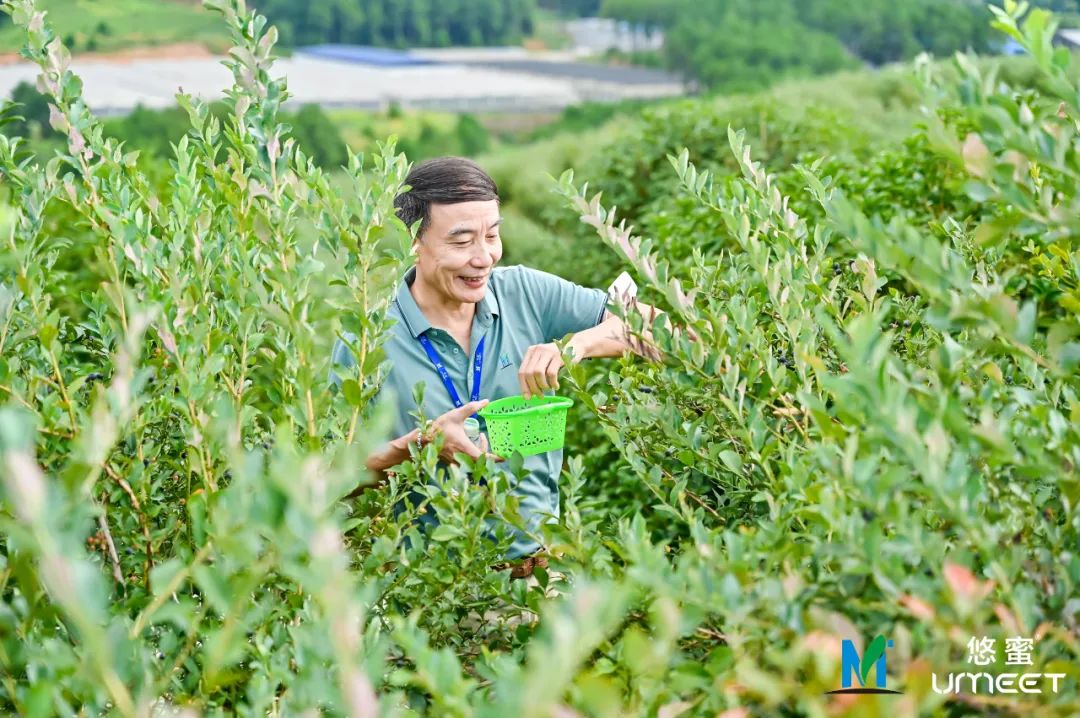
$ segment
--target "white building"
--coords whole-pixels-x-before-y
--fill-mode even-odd
[[[572,37],[576,52],[580,54],[601,54],[612,49],[623,52],[656,51],[663,47],[664,36],[661,30],[610,18],[584,18],[568,21],[565,26],[567,33]]]

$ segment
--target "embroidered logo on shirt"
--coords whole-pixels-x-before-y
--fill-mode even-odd
[[[499,360],[499,368],[502,369],[507,367],[511,365],[511,360],[508,354],[504,352],[500,355]]]

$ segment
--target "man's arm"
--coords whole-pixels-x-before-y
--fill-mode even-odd
[[[567,342],[573,353],[575,362],[588,358],[618,357],[631,352],[651,360],[661,360],[663,355],[654,342],[650,327],[657,317],[662,317],[666,328],[677,337],[680,328],[673,328],[666,314],[652,306],[633,300],[634,307],[641,314],[645,321],[641,339],[634,337],[624,321],[606,309],[601,322],[595,326],[572,334]],[[560,352],[554,343],[531,346],[524,356],[518,373],[523,395],[527,398],[534,395],[539,396],[548,389],[559,389],[558,372],[564,365]],[[697,341],[699,337],[692,329],[686,328],[691,341]]]
[[[625,321],[606,309],[602,320],[598,325],[575,333],[569,338],[569,346],[573,351],[575,359],[618,357],[630,352],[649,359],[658,360],[663,357],[660,351],[655,345],[650,328],[656,317],[663,317],[663,321],[669,332],[673,330],[665,312],[633,299],[635,308],[644,319],[645,325],[642,332],[643,341],[634,339]]]
[[[679,329],[671,330],[671,325],[664,313],[649,305],[637,301],[635,295],[636,288],[627,273],[622,274],[606,292],[581,286],[546,272],[521,267],[519,272],[523,290],[537,309],[540,329],[547,342],[529,346],[519,366],[518,376],[523,396],[542,395],[547,389],[558,389],[558,372],[563,366],[562,355],[554,341],[570,333],[569,346],[575,361],[591,357],[615,357],[631,352],[652,360],[662,359],[662,354],[652,341],[651,326],[659,315],[674,335]],[[640,313],[644,319],[643,341],[631,333],[625,323],[606,308],[614,304]],[[692,330],[687,330],[691,339],[698,339]]]
[[[346,497],[354,497],[366,489],[381,486],[388,478],[388,469],[402,463],[410,458],[410,444],[421,446],[431,442],[437,433],[443,436],[440,458],[447,463],[457,463],[456,454],[461,453],[475,459],[487,453],[487,445],[476,446],[467,435],[464,428],[464,420],[488,404],[488,399],[482,399],[448,411],[432,422],[429,434],[422,436],[419,428],[390,441],[381,448],[372,452],[365,461],[366,468],[373,473],[376,481],[359,486]],[[489,457],[497,461],[501,459],[488,453]]]
[[[372,452],[365,461],[365,466],[371,473],[374,480],[360,485],[346,496],[346,498],[353,498],[367,489],[380,487],[385,484],[389,476],[388,469],[401,463],[409,458],[409,445],[416,442],[420,433],[417,428],[407,434],[389,441],[383,447]]]
[[[611,312],[605,309],[601,322],[596,326],[579,332],[571,336],[569,343],[574,352],[575,359],[615,357],[631,352],[652,360],[659,360],[663,358],[663,352],[656,346],[651,328],[658,317],[662,318],[664,327],[677,340],[683,330],[677,326],[673,327],[666,313],[648,304],[633,299],[629,300],[644,320],[640,339],[633,336],[627,323]],[[688,325],[685,329],[690,341],[698,341],[701,337]]]

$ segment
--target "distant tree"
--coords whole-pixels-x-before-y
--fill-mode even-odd
[[[459,116],[456,127],[456,133],[460,148],[460,153],[467,156],[472,156],[486,151],[490,144],[490,137],[487,130],[473,115],[466,113]]]
[[[17,136],[26,138],[47,137],[56,134],[49,122],[50,113],[48,100],[29,82],[21,81],[12,91],[9,103],[17,106],[16,113],[21,119],[16,119],[4,127],[3,132],[9,136]]]
[[[599,12],[603,16],[616,18],[651,27],[666,26],[677,20],[689,7],[681,0],[666,3],[655,0],[603,0]]]
[[[413,46],[428,46],[432,44],[433,38],[432,27],[435,11],[434,5],[431,0],[402,0],[406,7],[405,13],[405,35],[406,43]]]
[[[603,0],[539,0],[538,5],[542,8],[553,11],[565,16],[582,17],[594,17],[599,14]]]
[[[105,122],[106,133],[124,142],[128,149],[135,149],[147,154],[163,157],[169,157],[173,154],[172,145],[180,140],[190,127],[190,120],[186,112],[180,108],[150,109],[140,105],[125,116],[112,118]],[[220,108],[214,107],[215,113],[221,113]]]
[[[314,159],[317,164],[325,168],[331,169],[346,165],[347,155],[344,141],[337,127],[326,115],[318,104],[308,104],[301,107],[296,114],[285,119],[292,127],[292,135],[306,154]]]
[[[1037,0],[1034,4],[1042,6],[1057,12],[1080,13],[1080,0]]]
[[[399,47],[403,46],[504,44],[516,42],[532,32],[534,0],[312,0],[305,2],[290,0],[260,0],[260,11],[279,27],[282,38],[295,45],[314,44],[329,42]]]
[[[305,14],[302,18],[301,32],[299,36],[302,41],[311,43],[324,42],[343,42],[344,40],[339,27],[335,27],[334,7],[328,2],[314,2],[306,4]]]
[[[336,42],[354,42],[362,35],[367,18],[364,7],[360,3],[336,2],[333,8],[333,17],[332,26],[336,32]]]
[[[835,37],[800,23],[787,0],[734,0],[730,2],[701,3],[697,12],[683,13],[667,31],[665,53],[669,66],[695,78],[710,88],[728,91],[748,91],[763,87],[779,78],[825,73],[851,66],[854,61]]]
[[[190,119],[185,111],[177,107],[154,109],[138,106],[126,116],[107,119],[104,128],[107,134],[122,141],[127,149],[136,149],[146,154],[161,157],[172,157],[173,145],[179,141],[190,128]],[[347,160],[344,141],[337,127],[317,104],[303,105],[296,113],[282,113],[282,121],[292,127],[291,136],[296,139],[303,151],[319,165],[326,168],[335,168],[345,164]],[[223,120],[226,110],[222,103],[215,103],[211,105],[211,113]]]
[[[629,0],[603,0],[600,14],[666,30],[664,55],[670,68],[717,89],[752,89],[785,76],[833,71],[860,61],[875,65],[907,59],[924,50],[943,57],[961,49],[988,50],[994,35],[989,25],[990,13],[983,2],[972,0],[858,0]],[[1065,9],[1077,5],[1079,0],[1039,0],[1035,3]]]

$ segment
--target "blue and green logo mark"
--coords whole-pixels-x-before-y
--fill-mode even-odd
[[[893,641],[879,634],[868,645],[864,653],[861,657],[852,640],[846,639],[842,641],[841,667],[842,671],[842,688],[827,692],[826,695],[841,694],[900,694],[900,691],[886,689],[886,649],[893,647]],[[867,682],[871,672],[874,672],[874,686],[868,687]],[[854,687],[857,680],[858,687]]]

